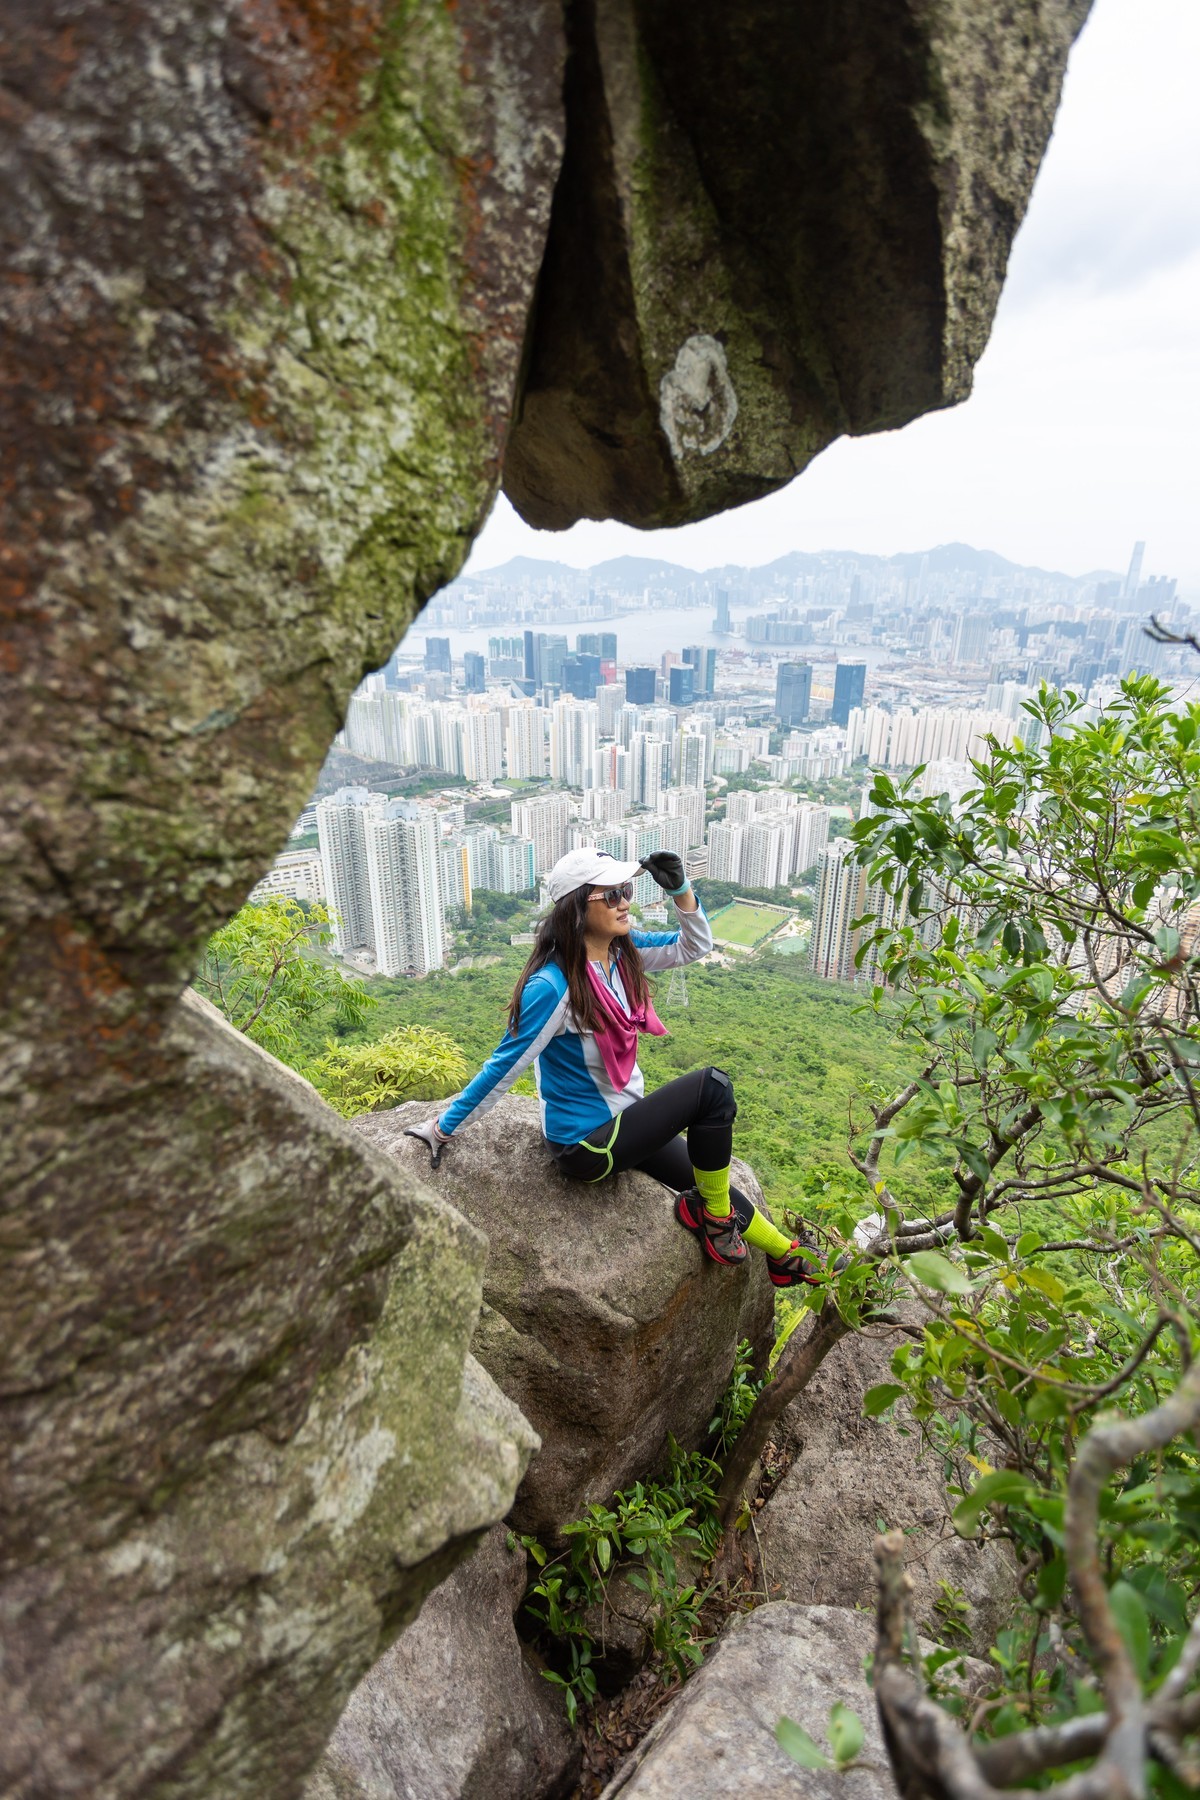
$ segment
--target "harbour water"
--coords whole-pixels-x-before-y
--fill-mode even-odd
[[[712,632],[713,610],[709,604],[701,608],[641,608],[600,620],[560,624],[545,622],[532,626],[535,631],[564,633],[573,651],[577,632],[616,631],[619,663],[657,663],[666,650],[680,651],[689,644],[729,650],[768,651],[775,655],[822,663],[863,662],[872,668],[902,657],[902,652],[874,645],[833,645],[817,643],[797,646],[749,644],[740,636],[721,636]],[[499,624],[467,630],[431,627],[418,619],[401,645],[400,660],[422,659],[427,636],[448,637],[455,659],[468,650],[487,654],[489,637],[522,635],[525,624]]]

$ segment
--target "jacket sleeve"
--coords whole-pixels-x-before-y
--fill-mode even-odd
[[[712,929],[701,905],[694,911],[684,912],[677,909],[678,931],[658,933],[635,931],[630,935],[639,951],[646,970],[657,970],[687,964],[707,954],[713,947]]]
[[[450,1134],[487,1112],[511,1087],[557,1032],[568,1000],[564,982],[556,981],[547,968],[532,976],[523,991],[519,1026],[516,1033],[509,1029],[493,1053],[465,1089],[453,1099],[438,1121],[441,1131]]]

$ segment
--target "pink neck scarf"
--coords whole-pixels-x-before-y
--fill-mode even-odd
[[[595,1031],[595,1040],[609,1078],[617,1092],[625,1089],[636,1065],[638,1031],[658,1036],[667,1034],[667,1028],[662,1024],[649,998],[641,1008],[632,1008],[628,1015],[595,965],[589,961],[588,974],[601,1013],[601,1022]]]

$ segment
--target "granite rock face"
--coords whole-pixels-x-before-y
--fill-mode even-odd
[[[428,1104],[415,1103],[355,1120],[359,1132],[463,1212],[489,1239],[483,1307],[473,1353],[538,1431],[542,1445],[522,1484],[512,1516],[515,1528],[554,1542],[562,1526],[663,1463],[669,1432],[687,1449],[700,1442],[730,1373],[736,1342],[745,1337],[764,1356],[773,1338],[773,1293],[762,1256],[754,1251],[737,1270],[712,1264],[673,1218],[673,1195],[647,1176],[629,1172],[593,1186],[562,1178],[544,1144],[535,1100],[509,1096],[452,1141],[435,1172],[429,1172],[427,1151],[403,1129],[431,1115]],[[759,1204],[762,1190],[746,1165],[735,1162],[733,1181]]]
[[[955,1633],[946,1641],[984,1654],[1010,1617],[1017,1595],[1016,1567],[1004,1544],[959,1538],[951,1528],[940,1460],[922,1447],[919,1434],[899,1405],[893,1418],[875,1419],[863,1415],[862,1398],[868,1387],[890,1379],[890,1357],[900,1335],[844,1338],[785,1415],[784,1425],[796,1458],[756,1522],[765,1573],[771,1592],[800,1603],[875,1607],[876,1575],[872,1548],[880,1520],[906,1531],[906,1564],[912,1584],[911,1609],[919,1628],[934,1637],[946,1621],[934,1610],[946,1583],[958,1590],[970,1608],[959,1620],[971,1636]]]
[[[1068,52],[1090,0],[953,0],[936,8],[914,0],[880,9],[858,0],[760,0],[752,6],[696,0],[583,0],[568,10],[567,133],[521,406],[505,461],[505,488],[522,515],[537,526],[564,527],[579,517],[617,517],[639,526],[671,525],[744,502],[788,482],[836,436],[886,430],[964,398],[990,330],[1011,247],[1051,130]]]
[[[27,1287],[5,1301],[14,1341],[5,1358],[7,1442],[0,1785],[5,1795],[238,1797],[295,1794],[357,1679],[485,1528],[505,1512],[537,1439],[469,1353],[486,1248],[478,1232],[330,1112],[310,1088],[197,1004],[177,1008],[142,1066],[130,1060],[129,1114],[104,1113],[86,1144],[60,1154],[53,1176],[77,1197],[49,1253],[17,1252]],[[121,1207],[96,1202],[113,1187],[113,1159],[123,1159]]]
[[[362,673],[384,660],[427,595],[456,570],[494,494],[562,144],[562,29],[554,6],[273,0],[13,0],[3,8],[4,104],[0,118],[0,634],[0,1202],[6,1270],[0,1327],[0,1574],[6,1682],[0,1787],[11,1796],[291,1796],[377,1650],[508,1504],[534,1440],[470,1356],[483,1250],[478,1235],[342,1125],[313,1094],[178,1000],[204,939],[235,910],[282,844]]]
[[[426,1602],[421,1613],[357,1687],[325,1753],[304,1790],[304,1800],[545,1800],[571,1787],[579,1751],[557,1693],[531,1664],[514,1630],[514,1614],[523,1596],[526,1577],[525,1553],[508,1547],[509,1532],[495,1527],[476,1551]]]
[[[724,1796],[820,1796],[822,1800],[896,1800],[873,1697],[863,1672],[863,1662],[874,1646],[874,1621],[870,1616],[839,1608],[774,1602],[732,1622],[709,1657],[605,1789],[602,1800],[724,1800]],[[839,1700],[860,1716],[866,1731],[860,1761],[871,1766],[842,1773],[801,1770],[775,1742],[775,1728],[780,1716],[788,1716],[824,1746],[829,1710]]]
[[[874,1648],[875,1628],[872,1616],[836,1607],[777,1602],[762,1606],[730,1625],[711,1655],[604,1790],[606,1800],[721,1800],[748,1795],[780,1800],[789,1795],[821,1796],[823,1800],[895,1800],[897,1790],[891,1775],[873,1695],[863,1671],[864,1660]],[[837,1700],[856,1712],[866,1729],[859,1767],[842,1773],[801,1770],[776,1743],[774,1730],[781,1715],[789,1717],[826,1748],[828,1715]],[[957,1677],[970,1689],[988,1672],[984,1666],[964,1658]],[[919,1639],[922,1655],[933,1646]]]

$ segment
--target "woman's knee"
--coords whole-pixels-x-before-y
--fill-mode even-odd
[[[736,1118],[738,1110],[732,1083],[725,1071],[711,1066],[704,1070],[703,1097],[707,1116],[718,1122],[732,1124]]]

